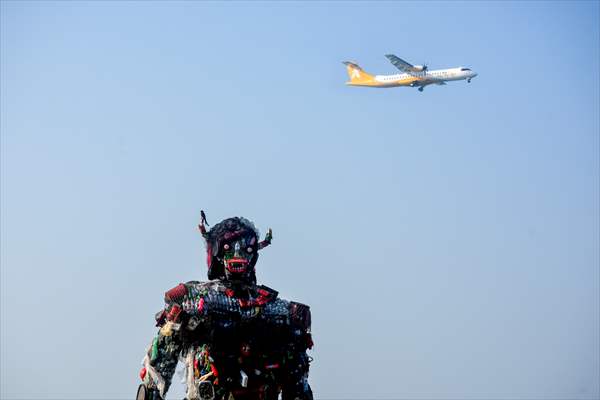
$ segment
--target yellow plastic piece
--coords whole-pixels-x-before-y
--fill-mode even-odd
[[[172,327],[173,327],[173,323],[172,321],[168,321],[160,330],[160,334],[164,336],[171,336],[173,332]]]

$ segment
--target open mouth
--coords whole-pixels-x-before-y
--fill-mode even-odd
[[[235,258],[227,260],[226,265],[227,270],[232,273],[244,273],[248,264],[248,261],[242,258]]]

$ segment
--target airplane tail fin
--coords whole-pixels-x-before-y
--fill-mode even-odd
[[[373,76],[367,73],[357,64],[349,61],[342,62],[346,65],[348,75],[350,80],[347,84],[352,85],[357,85],[364,84],[368,82],[373,80],[374,78]]]

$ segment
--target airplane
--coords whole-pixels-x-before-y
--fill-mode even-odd
[[[441,85],[445,85],[447,81],[462,80],[466,79],[469,84],[473,78],[479,75],[468,68],[461,67],[438,70],[429,70],[427,65],[413,65],[392,54],[385,55],[392,64],[398,68],[402,73],[393,75],[372,75],[366,72],[357,63],[346,61],[342,63],[346,65],[350,80],[345,85],[385,88],[402,86],[417,87],[421,93],[425,86],[433,84]]]

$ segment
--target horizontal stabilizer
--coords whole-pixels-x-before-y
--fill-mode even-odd
[[[362,68],[357,64],[353,62],[347,61],[345,61],[342,63],[349,67],[351,67],[355,69],[361,70],[362,72]]]

